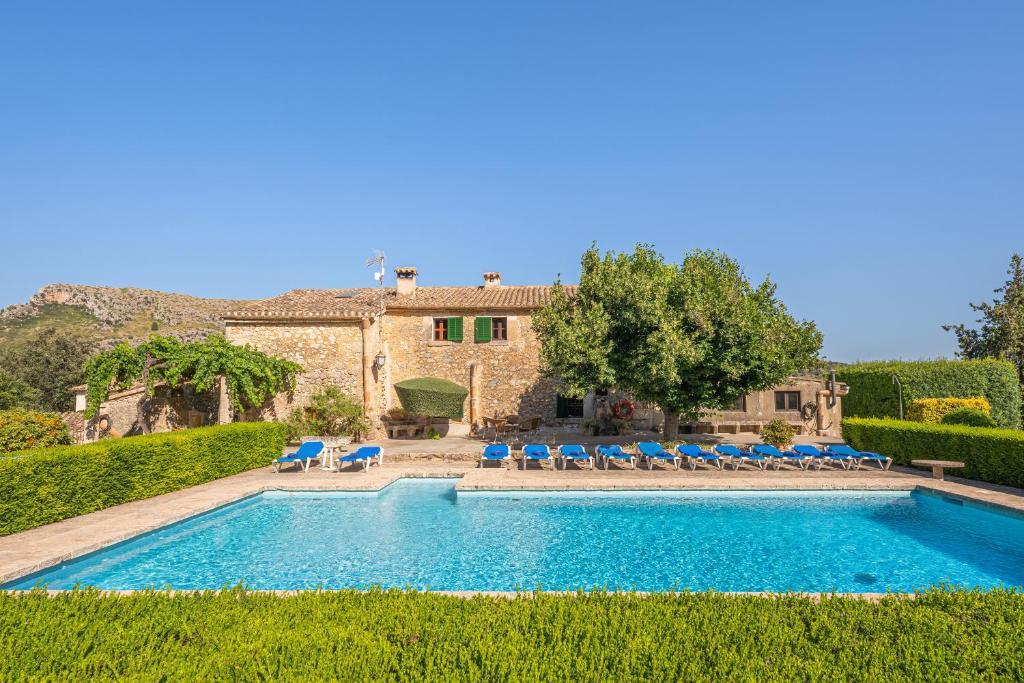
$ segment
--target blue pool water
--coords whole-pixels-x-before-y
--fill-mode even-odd
[[[28,588],[41,582],[58,589],[81,584],[117,589],[171,586],[178,589],[216,588],[240,582],[259,589],[339,588],[378,585],[443,590],[570,589],[600,587],[644,590],[713,589],[724,591],[906,591],[941,583],[969,586],[1024,585],[1024,518],[930,494],[898,492],[770,493],[553,493],[455,494],[454,481],[406,479],[377,494],[273,493],[254,497],[10,584],[4,588]]]

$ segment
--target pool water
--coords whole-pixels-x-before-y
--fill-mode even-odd
[[[335,588],[381,586],[442,590],[587,589],[597,587],[659,591],[675,589],[734,591],[828,591],[853,592],[908,591],[942,583],[972,587],[1024,586],[1024,517],[928,493],[882,492],[461,493],[456,496],[454,479],[405,479],[378,493],[265,493],[9,584],[4,588],[29,588],[42,582],[53,588],[92,585],[113,590],[168,586],[178,589],[216,588],[240,582],[257,589]]]

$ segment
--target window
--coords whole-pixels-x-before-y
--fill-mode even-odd
[[[507,318],[503,317],[496,317],[491,319],[491,341],[508,341],[507,330]]]
[[[556,398],[556,418],[583,418],[583,400],[557,395]]]
[[[800,391],[775,391],[775,411],[796,411],[800,409]]]
[[[740,397],[732,406],[727,409],[731,411],[746,412],[746,397]]]
[[[474,323],[474,341],[478,343],[484,343],[494,341],[501,341],[503,342],[508,340],[508,319],[503,317],[476,316]]]
[[[435,341],[462,341],[463,335],[462,317],[433,318],[433,330],[432,339]]]

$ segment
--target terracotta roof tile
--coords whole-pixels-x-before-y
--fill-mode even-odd
[[[255,302],[225,315],[226,320],[350,319],[357,319],[374,315],[378,311],[380,290],[373,288],[349,289],[298,289],[270,299]],[[548,285],[534,286],[504,286],[488,288],[480,286],[448,287],[418,287],[414,295],[398,296],[392,288],[383,290],[386,309],[398,311],[416,310],[441,312],[451,310],[531,310],[541,307],[550,299],[552,287]],[[565,285],[570,294],[575,291],[575,285]]]

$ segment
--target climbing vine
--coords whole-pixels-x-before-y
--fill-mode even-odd
[[[184,343],[172,338],[153,335],[145,342],[136,346],[122,343],[91,358],[86,365],[87,402],[86,417],[93,418],[101,403],[108,399],[111,391],[125,390],[141,383],[145,388],[138,405],[139,423],[145,433],[149,431],[144,417],[145,407],[158,384],[163,383],[176,388],[187,381],[197,393],[211,392],[220,377],[224,377],[231,408],[238,413],[249,407],[259,406],[277,393],[293,389],[297,374],[303,371],[301,366],[291,361],[267,355],[248,346],[232,345],[221,335],[212,335],[202,341]]]

